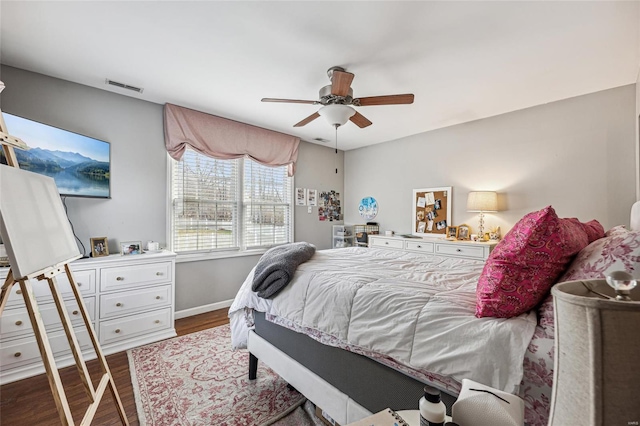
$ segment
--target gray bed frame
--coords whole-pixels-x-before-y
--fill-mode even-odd
[[[418,410],[419,399],[423,396],[424,383],[367,357],[335,347],[324,345],[305,335],[267,321],[263,312],[254,311],[255,323],[255,333],[303,366],[320,377],[368,410],[374,413],[390,407],[395,410]],[[249,372],[249,379],[256,379],[258,358],[250,353]],[[456,397],[443,392],[442,397],[449,414]]]

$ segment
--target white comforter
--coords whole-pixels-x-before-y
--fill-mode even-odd
[[[509,392],[516,392],[523,376],[523,358],[536,326],[536,318],[533,312],[509,319],[475,318],[475,290],[484,262],[377,249],[349,248],[319,251],[307,262],[299,266],[291,283],[272,300],[259,299],[251,289],[253,272],[247,277],[230,309],[234,348],[246,347],[247,324],[244,307],[266,312],[288,320],[299,326],[332,336],[344,343],[387,356],[413,369],[431,372],[460,381],[466,378]]]

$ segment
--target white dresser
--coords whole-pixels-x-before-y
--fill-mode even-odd
[[[175,290],[175,254],[171,252],[125,256],[115,255],[91,259],[80,259],[71,264],[76,283],[81,293],[103,351],[105,355],[175,336],[174,320]],[[43,373],[44,369],[19,285],[14,285],[6,307],[0,319],[0,385]],[[33,280],[32,284],[58,367],[75,364],[52,297],[46,281]],[[57,275],[58,288],[64,298],[68,313],[74,324],[77,337],[86,359],[96,358],[66,275]],[[0,268],[0,279],[4,282],[9,268]]]
[[[498,242],[496,241],[483,242],[463,241],[456,240],[452,241],[443,239],[431,238],[406,238],[394,236],[369,235],[369,247],[382,248],[424,253],[425,254],[474,259],[481,260],[486,260],[491,252]]]

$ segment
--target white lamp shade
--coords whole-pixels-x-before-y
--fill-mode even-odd
[[[638,327],[640,323],[640,303],[637,291],[631,293],[632,301],[606,300],[588,291],[584,284],[598,292],[614,297],[616,293],[603,280],[566,281],[553,286],[551,290],[554,301],[555,331],[555,348],[554,371],[549,426],[581,425],[600,426],[632,424],[640,420],[640,405],[638,401],[640,393],[640,373]]]
[[[469,193],[467,203],[467,211],[472,212],[494,212],[498,211],[497,193],[492,191],[475,191]]]
[[[338,104],[331,104],[323,107],[317,112],[326,119],[331,125],[336,126],[341,126],[345,124],[356,112],[352,107],[346,105]]]

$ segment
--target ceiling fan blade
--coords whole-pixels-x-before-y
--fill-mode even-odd
[[[414,100],[414,94],[398,94],[400,95],[395,95],[377,96],[354,99],[354,105],[365,106],[385,105],[406,104],[412,104]]]
[[[320,103],[318,101],[304,100],[285,99],[271,98],[264,98],[260,101],[264,102],[268,102],[289,103],[310,104],[316,104]]]
[[[361,114],[357,112],[356,113],[348,119],[351,121],[359,127],[364,128],[369,126],[373,123]]]
[[[348,95],[349,93],[350,86],[355,76],[351,73],[337,70],[334,70],[331,79],[332,83],[331,94],[338,96],[344,97]]]
[[[295,124],[293,127],[300,127],[304,126],[310,122],[314,120],[320,116],[318,112],[316,112],[301,121]]]

